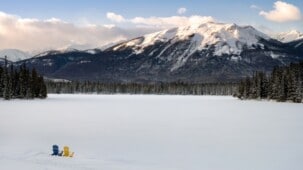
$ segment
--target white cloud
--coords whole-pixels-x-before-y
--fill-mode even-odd
[[[188,25],[201,24],[207,22],[214,21],[214,18],[213,18],[209,16],[192,16],[188,17],[180,16],[173,16],[169,17],[148,17],[150,18],[137,17],[130,20],[131,23],[136,24],[142,24],[146,26],[156,27],[163,28],[178,27]]]
[[[122,15],[114,14],[121,17],[119,18],[123,18],[123,22],[130,24],[133,24],[140,27],[146,27],[163,28],[167,28],[183,26],[188,25],[199,24],[212,21],[216,20],[213,17],[209,16],[200,16],[196,15],[188,17],[182,16],[161,17],[138,17],[127,19],[125,19]],[[111,21],[115,21],[116,20],[111,19]],[[116,21],[118,24],[118,22],[122,22],[120,21]]]
[[[115,28],[117,26],[113,24],[104,24],[106,25],[102,25],[105,27],[111,29],[111,28]]]
[[[106,16],[107,16],[107,18],[114,22],[119,22],[117,23],[124,22],[125,21],[124,17],[115,13],[111,12],[108,12]]]
[[[197,24],[215,20],[211,17],[199,16],[192,16],[188,17],[182,16],[160,17],[137,17],[129,19],[117,14],[108,13],[108,18],[119,24],[128,24],[128,27],[123,28],[118,25],[96,25],[92,24],[88,21],[83,22],[86,24],[75,24],[67,22],[57,18],[52,18],[45,20],[41,20],[33,18],[23,18],[19,16],[8,14],[0,11],[0,49],[18,49],[30,52],[35,51],[40,51],[52,49],[60,49],[68,47],[76,47],[81,49],[86,48],[97,48],[111,43],[129,39],[164,29],[174,27]]]
[[[284,2],[280,1],[276,1],[274,4],[274,9],[268,12],[262,11],[259,14],[267,19],[271,21],[277,22],[281,22],[296,21],[301,19],[301,13],[299,8],[291,4]]]
[[[250,6],[251,9],[261,10],[262,9],[258,6],[253,4],[253,5]]]
[[[52,18],[47,20],[42,20],[27,18],[21,18],[21,17],[0,12],[0,49],[18,49],[31,52],[34,51],[41,51],[51,49],[57,49],[65,47],[74,47],[93,48],[100,47],[107,44],[136,37],[148,33],[155,31],[157,29],[147,28],[131,28],[125,29],[117,27],[113,25],[96,25],[88,24],[81,27],[71,23],[66,22],[56,18]]]
[[[187,9],[183,7],[182,7],[178,9],[177,13],[181,15],[186,13],[187,11]]]

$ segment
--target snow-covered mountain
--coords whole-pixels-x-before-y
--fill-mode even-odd
[[[173,71],[177,70],[185,65],[190,57],[197,54],[201,54],[207,56],[217,56],[219,57],[225,55],[227,59],[235,61],[241,60],[243,51],[251,50],[264,49],[266,44],[264,42],[268,42],[267,44],[278,43],[268,36],[260,32],[251,26],[241,26],[234,24],[229,24],[212,22],[208,22],[197,25],[193,25],[170,29],[146,35],[126,42],[110,48],[110,50],[117,51],[122,51],[131,50],[132,54],[140,55],[155,56],[163,60],[172,61],[172,66],[169,70]],[[272,57],[275,57],[275,54],[271,53]]]
[[[215,49],[214,54],[218,56],[225,54],[239,55],[243,49],[253,49],[257,47],[262,47],[263,44],[259,43],[259,39],[264,39],[268,40],[271,38],[266,35],[258,31],[250,26],[246,26],[242,27],[235,24],[227,24],[211,22],[207,22],[200,25],[194,25],[177,28],[170,29],[146,35],[142,37],[121,44],[113,49],[118,50],[123,49],[129,47],[133,49],[137,55],[138,54],[142,53],[146,47],[151,46],[159,42],[174,44],[176,42],[186,40],[190,40],[190,49],[187,54],[189,54],[206,49],[210,46],[214,45]]]
[[[104,50],[75,51],[75,50],[65,52],[59,51],[47,52],[31,59],[22,62],[18,62],[18,64],[26,63],[29,67],[34,67],[45,74],[46,77],[73,80],[88,80],[104,82],[170,82],[181,81],[194,83],[199,82],[222,82],[239,80],[244,77],[252,75],[256,71],[265,71],[269,72],[276,66],[281,66],[286,65],[292,62],[298,62],[303,60],[303,50],[302,43],[298,41],[290,43],[283,43],[269,37],[250,26],[241,26],[234,24],[229,24],[210,22],[170,29],[146,35],[114,45]]]
[[[292,30],[288,32],[284,32],[277,34],[273,35],[273,39],[274,38],[282,42],[287,42],[285,43],[289,42],[294,41],[301,39],[303,39],[303,33],[300,32],[296,30]]]
[[[4,59],[6,55],[7,56],[7,60],[14,62],[24,60],[32,57],[31,55],[27,53],[20,50],[14,49],[3,49],[5,50],[0,50],[0,58],[3,59]]]

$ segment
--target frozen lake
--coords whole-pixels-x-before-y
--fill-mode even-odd
[[[7,170],[36,170],[46,169],[50,170],[61,169],[83,170],[87,169],[120,170],[284,170],[288,169],[295,170],[303,170],[303,104],[282,103],[263,101],[243,101],[230,97],[194,96],[121,95],[50,95],[47,100],[29,100],[0,101],[0,169]],[[58,144],[61,148],[67,144],[75,154],[74,158],[50,157],[52,144]]]

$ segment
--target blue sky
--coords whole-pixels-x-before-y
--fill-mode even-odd
[[[175,16],[189,18],[194,15],[203,16],[210,16],[217,21],[227,23],[235,23],[241,25],[251,25],[264,32],[278,32],[287,31],[295,29],[303,32],[303,0],[290,0],[280,1],[280,9],[284,8],[288,8],[288,13],[284,14],[279,10],[275,9],[278,1],[274,0],[186,0],[155,0],[151,1],[135,0],[47,0],[0,0],[1,4],[0,8],[0,12],[5,13],[1,17],[9,18],[13,20],[12,22],[6,22],[0,23],[0,35],[4,28],[3,24],[16,22],[20,24],[12,24],[13,26],[27,24],[28,30],[34,26],[35,30],[45,28],[41,26],[47,20],[51,18],[56,18],[73,25],[68,28],[57,23],[52,23],[54,27],[52,31],[57,30],[63,27],[67,30],[71,29],[76,32],[80,32],[77,27],[92,25],[105,26],[114,25],[123,30],[119,32],[119,36],[124,38],[131,38],[139,34],[148,33],[154,29],[144,30],[137,30],[138,25],[156,26],[148,24],[150,17],[155,17],[159,20]],[[12,46],[19,49],[21,45],[14,45],[13,42],[22,41],[19,39],[17,40],[13,39],[11,45],[8,40],[4,45],[0,43],[0,49],[6,47]],[[82,37],[65,39],[66,43],[69,41],[74,42],[75,40],[79,44],[85,44],[85,42],[79,42],[84,38]],[[24,22],[24,18],[39,20],[40,24],[34,23]],[[133,20],[137,17],[142,17],[142,22],[136,24]],[[181,8],[185,8],[186,12],[179,14],[176,12]],[[118,39],[117,37],[113,38],[104,37],[108,38],[106,42]],[[29,39],[29,34],[24,35],[24,39]],[[13,28],[22,32],[22,28]],[[9,25],[5,30],[12,30]],[[118,29],[109,33],[117,33]],[[105,33],[101,31],[98,36]],[[111,11],[112,17],[108,16]],[[60,25],[55,28],[54,24]],[[64,36],[64,31],[60,33]],[[60,37],[59,33],[55,36]],[[9,35],[6,39],[10,40]],[[263,11],[262,15],[259,13]],[[88,41],[94,41],[91,39]]]
[[[274,0],[192,0],[188,1],[184,0],[155,0],[151,1],[135,0],[51,0],[47,1],[41,0],[10,0],[2,2],[1,3],[0,11],[28,18],[48,19],[53,17],[62,19],[66,21],[75,23],[84,18],[89,21],[96,24],[106,24],[110,23],[106,17],[106,13],[110,11],[123,15],[124,17],[131,18],[138,16],[147,17],[153,16],[166,17],[176,15],[177,8],[184,7],[187,9],[186,16],[194,15],[211,16],[222,22],[233,22],[241,24],[253,24],[267,26],[278,31],[282,31],[288,28],[293,29],[300,29],[303,31],[302,19],[301,23],[297,22],[279,23],[270,22],[261,17],[258,10],[249,8],[251,5],[255,5],[267,11],[273,8]],[[294,5],[303,10],[303,0],[287,0],[286,2]]]

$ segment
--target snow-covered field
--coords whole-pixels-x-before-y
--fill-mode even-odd
[[[231,97],[189,96],[119,95],[49,95],[49,99],[25,101],[21,100],[7,101],[0,101],[0,170],[40,170],[45,169],[49,170],[58,169],[84,170],[88,169],[105,170],[303,170],[303,104],[282,103],[262,101],[241,101]],[[68,145],[75,154],[74,158],[53,157],[49,155],[53,144],[57,144],[61,147]]]

